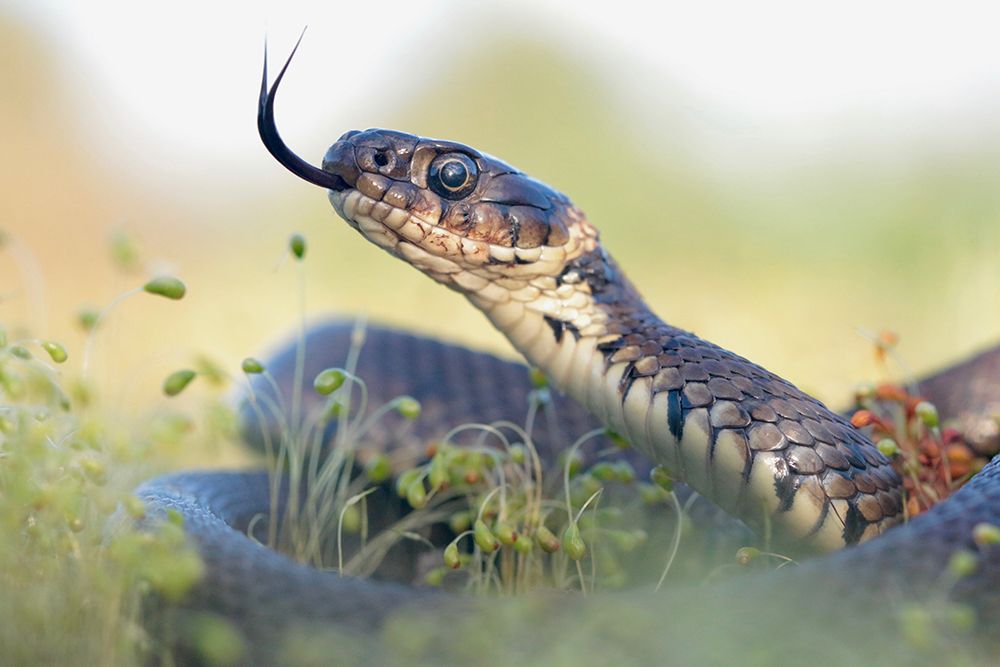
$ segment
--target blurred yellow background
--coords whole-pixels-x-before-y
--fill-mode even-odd
[[[363,241],[334,215],[321,191],[285,172],[259,144],[254,123],[263,35],[268,32],[273,62],[282,60],[305,22],[311,26],[277,105],[278,122],[290,146],[314,162],[344,130],[376,125],[461,141],[493,153],[569,194],[603,232],[605,243],[663,318],[748,357],[839,406],[857,381],[876,376],[870,345],[858,331],[891,329],[901,334],[900,354],[916,372],[935,368],[1000,338],[1000,64],[984,36],[988,17],[967,14],[959,24],[922,13],[913,29],[849,3],[830,28],[778,3],[773,15],[729,16],[724,3],[690,18],[670,3],[655,16],[628,2],[601,14],[573,3],[514,3],[491,9],[462,4],[294,4],[291,10],[253,4],[179,2],[156,8],[121,2],[63,3],[53,1],[0,6],[0,122],[4,128],[0,183],[0,227],[9,237],[0,254],[0,322],[65,342],[78,365],[83,339],[74,318],[82,306],[101,305],[160,270],[176,273],[190,290],[179,304],[139,295],[115,312],[97,341],[93,378],[122,401],[151,402],[168,372],[205,353],[231,369],[293,329],[300,312],[296,271],[284,257],[287,237],[296,230],[308,236],[306,317],[360,313],[380,321],[507,354],[513,351],[470,305]],[[139,239],[143,267],[131,274],[115,267],[109,248],[117,231]]]

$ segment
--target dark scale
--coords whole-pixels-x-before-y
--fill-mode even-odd
[[[577,341],[580,337],[579,328],[571,322],[561,320],[545,315],[543,318],[547,325],[552,329],[556,342],[561,343],[564,332],[569,331]]]
[[[813,529],[818,531],[831,508],[830,497],[840,497],[847,501],[843,535],[846,543],[856,543],[870,524],[902,513],[902,499],[898,491],[880,491],[876,500],[859,505],[864,496],[877,490],[874,482],[900,484],[888,460],[869,444],[846,420],[826,409],[821,403],[770,372],[687,331],[665,324],[646,308],[634,287],[627,281],[604,250],[598,249],[569,262],[559,279],[572,272],[588,285],[597,305],[609,313],[608,333],[616,337],[597,346],[607,365],[626,362],[618,388],[623,402],[637,379],[652,376],[651,393],[668,392],[668,430],[680,442],[687,418],[692,410],[704,408],[715,416],[709,423],[709,458],[713,459],[719,434],[728,429],[740,435],[747,444],[743,480],[748,482],[757,450],[776,454],[774,488],[781,513],[791,510],[802,487],[821,488],[828,498]],[[830,496],[824,475],[843,474],[827,468],[829,460],[854,481],[852,494]],[[557,339],[561,340],[566,324],[549,322]],[[753,428],[770,428],[751,437]]]

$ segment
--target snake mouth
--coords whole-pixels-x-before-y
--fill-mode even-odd
[[[329,199],[338,215],[373,243],[432,275],[451,277],[450,283],[460,274],[464,276],[475,274],[485,279],[519,276],[554,275],[561,270],[568,258],[576,256],[591,239],[586,232],[579,233],[574,229],[568,242],[560,246],[542,246],[531,248],[510,247],[467,237],[446,228],[426,215],[389,203],[393,192],[372,190],[367,175],[363,174],[356,181],[358,187],[329,192]]]
[[[317,168],[297,156],[282,140],[276,126],[274,115],[274,103],[277,92],[284,75],[302,40],[301,35],[299,39],[275,80],[274,84],[268,89],[267,51],[265,50],[261,88],[259,97],[257,122],[259,135],[271,155],[290,171],[306,181],[334,191],[342,191],[351,186],[342,176]]]
[[[339,191],[330,190],[329,198],[338,215],[360,232],[371,242],[425,269],[440,273],[456,273],[471,265],[476,266],[516,261],[513,249],[465,238],[421,217],[407,209],[387,203],[383,197],[365,195],[360,189],[349,188]]]

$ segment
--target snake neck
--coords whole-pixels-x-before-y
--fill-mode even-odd
[[[613,377],[612,367],[618,360],[603,353],[624,340],[635,323],[644,322],[667,326],[654,316],[638,292],[619,269],[617,263],[598,245],[566,263],[559,275],[507,281],[509,299],[485,300],[474,294],[466,294],[530,363],[544,372],[555,386],[599,414],[605,390],[591,391],[588,385],[594,371]]]
[[[507,280],[503,294],[465,293],[532,364],[542,370],[557,388],[570,395],[652,459],[758,531],[772,533],[777,543],[807,550],[831,550],[876,536],[902,517],[901,481],[887,458],[841,417],[779,377],[737,355],[663,322],[654,314],[608,254],[597,242],[566,263],[559,275]]]
[[[673,450],[638,424],[629,424],[625,408],[637,378],[647,370],[650,362],[640,362],[643,351],[655,355],[663,351],[661,346],[637,334],[641,327],[676,331],[657,318],[611,256],[599,244],[567,263],[557,277],[545,276],[510,285],[509,298],[500,302],[480,298],[475,293],[466,295],[510,341],[531,365],[543,371],[553,385],[585,406],[610,428],[627,437],[651,459],[674,469],[679,466]],[[640,401],[643,422],[651,406],[649,401]]]

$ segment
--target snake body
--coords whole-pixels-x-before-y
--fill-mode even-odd
[[[868,544],[813,561],[765,589],[827,585],[869,595],[888,590],[929,591],[955,549],[972,547],[972,525],[1000,520],[1000,468],[993,462],[954,497],[925,516],[880,536],[902,518],[901,480],[886,457],[850,423],[786,381],[743,358],[662,321],[651,310],[601,243],[597,230],[567,197],[499,160],[464,145],[385,130],[349,131],[328,150],[320,170],[298,159],[281,142],[273,123],[273,103],[284,68],[271,89],[262,88],[259,125],[267,149],[294,173],[327,189],[335,211],[370,241],[470,300],[557,387],[586,408],[602,423],[625,436],[651,461],[666,466],[680,479],[755,529],[769,525],[780,543],[799,550],[831,551],[871,540]],[[260,474],[175,475],[146,484],[141,493],[154,508],[180,510],[209,565],[199,602],[259,629],[280,618],[332,622],[346,628],[368,627],[401,606],[440,603],[437,594],[387,583],[363,582],[307,569],[261,547],[240,534],[254,514],[266,507],[266,484]],[[508,380],[494,393],[473,387],[501,367],[483,361],[478,369],[441,360],[459,353],[451,347],[438,354],[399,353],[424,360],[430,391],[404,388],[433,404],[435,392],[448,403],[447,417],[454,422],[492,417],[470,404],[516,396],[519,384]],[[995,598],[1000,573],[995,550],[986,547],[974,577],[953,588],[956,595],[979,602],[986,617],[998,610]],[[389,382],[419,371],[410,363]],[[400,339],[378,348],[388,355]]]

